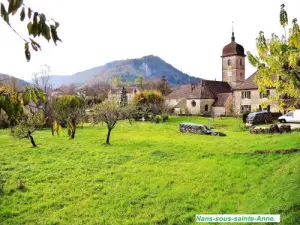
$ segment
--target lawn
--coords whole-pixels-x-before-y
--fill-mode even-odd
[[[195,224],[195,214],[281,214],[281,224],[300,225],[300,152],[281,154],[272,153],[272,150],[296,148],[300,148],[300,132],[285,134],[268,134],[252,135],[241,128],[240,120],[232,118],[215,119],[215,130],[225,132],[227,137],[219,137],[180,133],[177,126],[181,122],[187,122],[189,118],[173,117],[167,123],[159,124],[136,122],[131,125],[125,121],[117,124],[111,135],[111,146],[103,146],[106,136],[106,127],[101,125],[97,126],[86,125],[78,129],[74,140],[69,140],[65,129],[60,137],[52,137],[50,130],[37,131],[34,135],[38,148],[32,148],[29,140],[16,140],[11,137],[8,130],[0,130],[0,172],[5,180],[4,193],[0,195],[0,224],[168,224]],[[191,122],[208,124],[208,118],[192,117]],[[25,182],[25,188],[21,190],[16,189],[18,178]],[[257,154],[255,150],[266,150],[265,154]]]

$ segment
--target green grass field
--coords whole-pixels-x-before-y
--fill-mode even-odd
[[[270,150],[296,148],[300,148],[300,132],[270,135],[268,134],[252,135],[240,128],[240,120],[231,118],[215,119],[215,130],[225,132],[228,137],[219,137],[180,133],[177,126],[181,122],[188,122],[188,117],[172,118],[166,123],[158,124],[136,122],[131,125],[125,121],[116,125],[111,137],[111,146],[103,145],[107,131],[105,125],[93,126],[87,125],[78,129],[74,140],[69,140],[65,129],[60,137],[52,137],[50,130],[37,131],[34,135],[38,148],[32,148],[29,140],[16,140],[11,137],[8,130],[0,130],[0,171],[5,181],[4,193],[0,195],[0,224],[179,224],[195,224],[195,214],[281,214],[281,224],[300,225],[300,153],[278,154],[273,153],[255,154],[255,150]],[[208,119],[192,117],[191,122],[208,124]],[[24,181],[25,190],[17,190],[17,179]]]

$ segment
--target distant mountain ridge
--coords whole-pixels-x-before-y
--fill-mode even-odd
[[[30,85],[30,83],[24,80],[17,78],[16,77],[5,74],[0,73],[0,81],[5,84],[9,84],[7,83],[11,82],[11,79],[14,78],[16,79],[17,85],[20,85],[18,86],[23,87],[27,85]]]
[[[84,71],[75,74],[70,76],[51,76],[50,81],[55,88],[62,85],[68,85],[73,83],[79,86],[88,85],[93,84],[97,82],[106,82],[110,83],[114,77],[120,76],[124,82],[128,81],[132,82],[136,79],[138,74],[143,74],[146,80],[157,80],[164,76],[168,81],[171,87],[177,87],[183,84],[188,84],[192,83],[196,84],[200,82],[200,78],[190,76],[182,72],[166,62],[157,56],[150,55],[140,58],[114,61],[106,64],[102,66],[97,67]]]

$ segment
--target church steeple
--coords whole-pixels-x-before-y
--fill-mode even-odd
[[[234,42],[235,41],[234,30],[234,22],[232,22],[232,34],[231,41]]]
[[[233,31],[232,34],[231,41],[234,42],[235,42],[235,38],[234,33]]]
[[[223,48],[222,61],[222,81],[228,82],[232,88],[234,88],[242,83],[245,79],[245,57],[244,50],[243,46],[238,44],[235,42],[234,29],[233,22],[232,24],[232,31],[231,42]]]

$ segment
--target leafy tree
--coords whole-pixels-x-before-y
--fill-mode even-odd
[[[45,96],[44,94],[40,89],[27,86],[22,90],[18,91],[14,91],[10,88],[6,86],[1,86],[0,89],[0,110],[4,111],[8,117],[11,126],[16,125],[18,118],[18,117],[22,115],[24,111],[24,107],[32,103],[36,105],[41,101],[45,101]]]
[[[127,80],[126,85],[127,87],[131,87],[132,86],[132,82],[128,81]]]
[[[163,94],[161,95],[166,95],[170,93],[171,91],[168,81],[165,76],[162,76],[161,80],[158,82],[157,87],[156,89],[160,91]]]
[[[1,114],[5,111],[5,115],[1,115],[1,118],[6,115],[11,126],[13,135],[18,138],[29,138],[34,147],[37,147],[33,139],[32,134],[36,129],[40,127],[38,121],[41,121],[43,117],[38,113],[35,106],[41,101],[45,101],[45,95],[40,89],[27,86],[25,89],[16,91],[12,88],[7,86],[0,86],[0,108]],[[32,106],[36,110],[32,111]]]
[[[120,87],[122,83],[122,78],[120,77],[114,77],[112,82],[115,88],[116,87]]]
[[[138,75],[134,82],[138,87],[143,88],[144,80],[144,75],[142,74],[138,74]]]
[[[61,121],[65,121],[67,124],[68,129],[68,133],[71,139],[75,139],[76,127],[80,122],[84,120],[85,116],[85,112],[86,106],[85,101],[81,98],[75,95],[66,95],[56,99],[55,106],[55,111],[57,119]]]
[[[255,80],[260,90],[264,93],[266,92],[267,88],[274,87],[277,93],[276,97],[270,97],[270,100],[278,102],[281,109],[288,109],[293,108],[299,104],[300,94],[300,29],[296,19],[292,19],[292,27],[287,37],[285,30],[288,25],[288,16],[283,3],[280,12],[280,23],[284,30],[285,35],[281,38],[273,33],[270,39],[266,39],[263,31],[260,31],[259,35],[256,41],[256,45],[258,53],[257,56],[249,52],[247,52],[250,63],[257,68],[257,73]]]
[[[108,130],[106,141],[105,143],[108,145],[110,144],[110,136],[111,132],[115,126],[118,121],[127,119],[131,119],[134,111],[133,107],[129,105],[123,106],[123,107],[115,101],[113,100],[108,100],[98,105],[96,105],[93,109],[93,113],[94,111],[93,117],[94,123],[104,122],[107,126]]]
[[[16,138],[20,139],[27,138],[29,139],[33,147],[37,147],[37,146],[32,135],[37,129],[42,128],[45,123],[42,112],[35,112],[34,110],[30,109],[28,111],[23,114],[17,125],[13,127],[12,131],[12,135]]]
[[[162,92],[160,92],[156,90],[144,90],[146,91],[139,92],[135,95],[133,99],[133,103],[137,106],[138,110],[142,113],[148,113],[153,114],[153,116],[157,115],[162,113],[164,109],[164,99],[161,93]]]
[[[56,45],[58,41],[62,41],[58,36],[57,30],[59,26],[58,22],[51,18],[46,18],[45,14],[34,11],[23,3],[23,0],[9,0],[4,2],[6,3],[1,2],[0,7],[1,7],[0,14],[1,12],[1,17],[7,24],[25,43],[25,55],[28,62],[31,58],[30,47],[35,51],[40,51],[41,47],[34,38],[42,36],[44,38],[48,41],[53,40],[54,44]],[[12,26],[10,22],[10,17],[16,14],[19,10],[20,12],[19,16],[22,22],[28,22],[27,26],[28,34],[27,38],[22,37]]]

